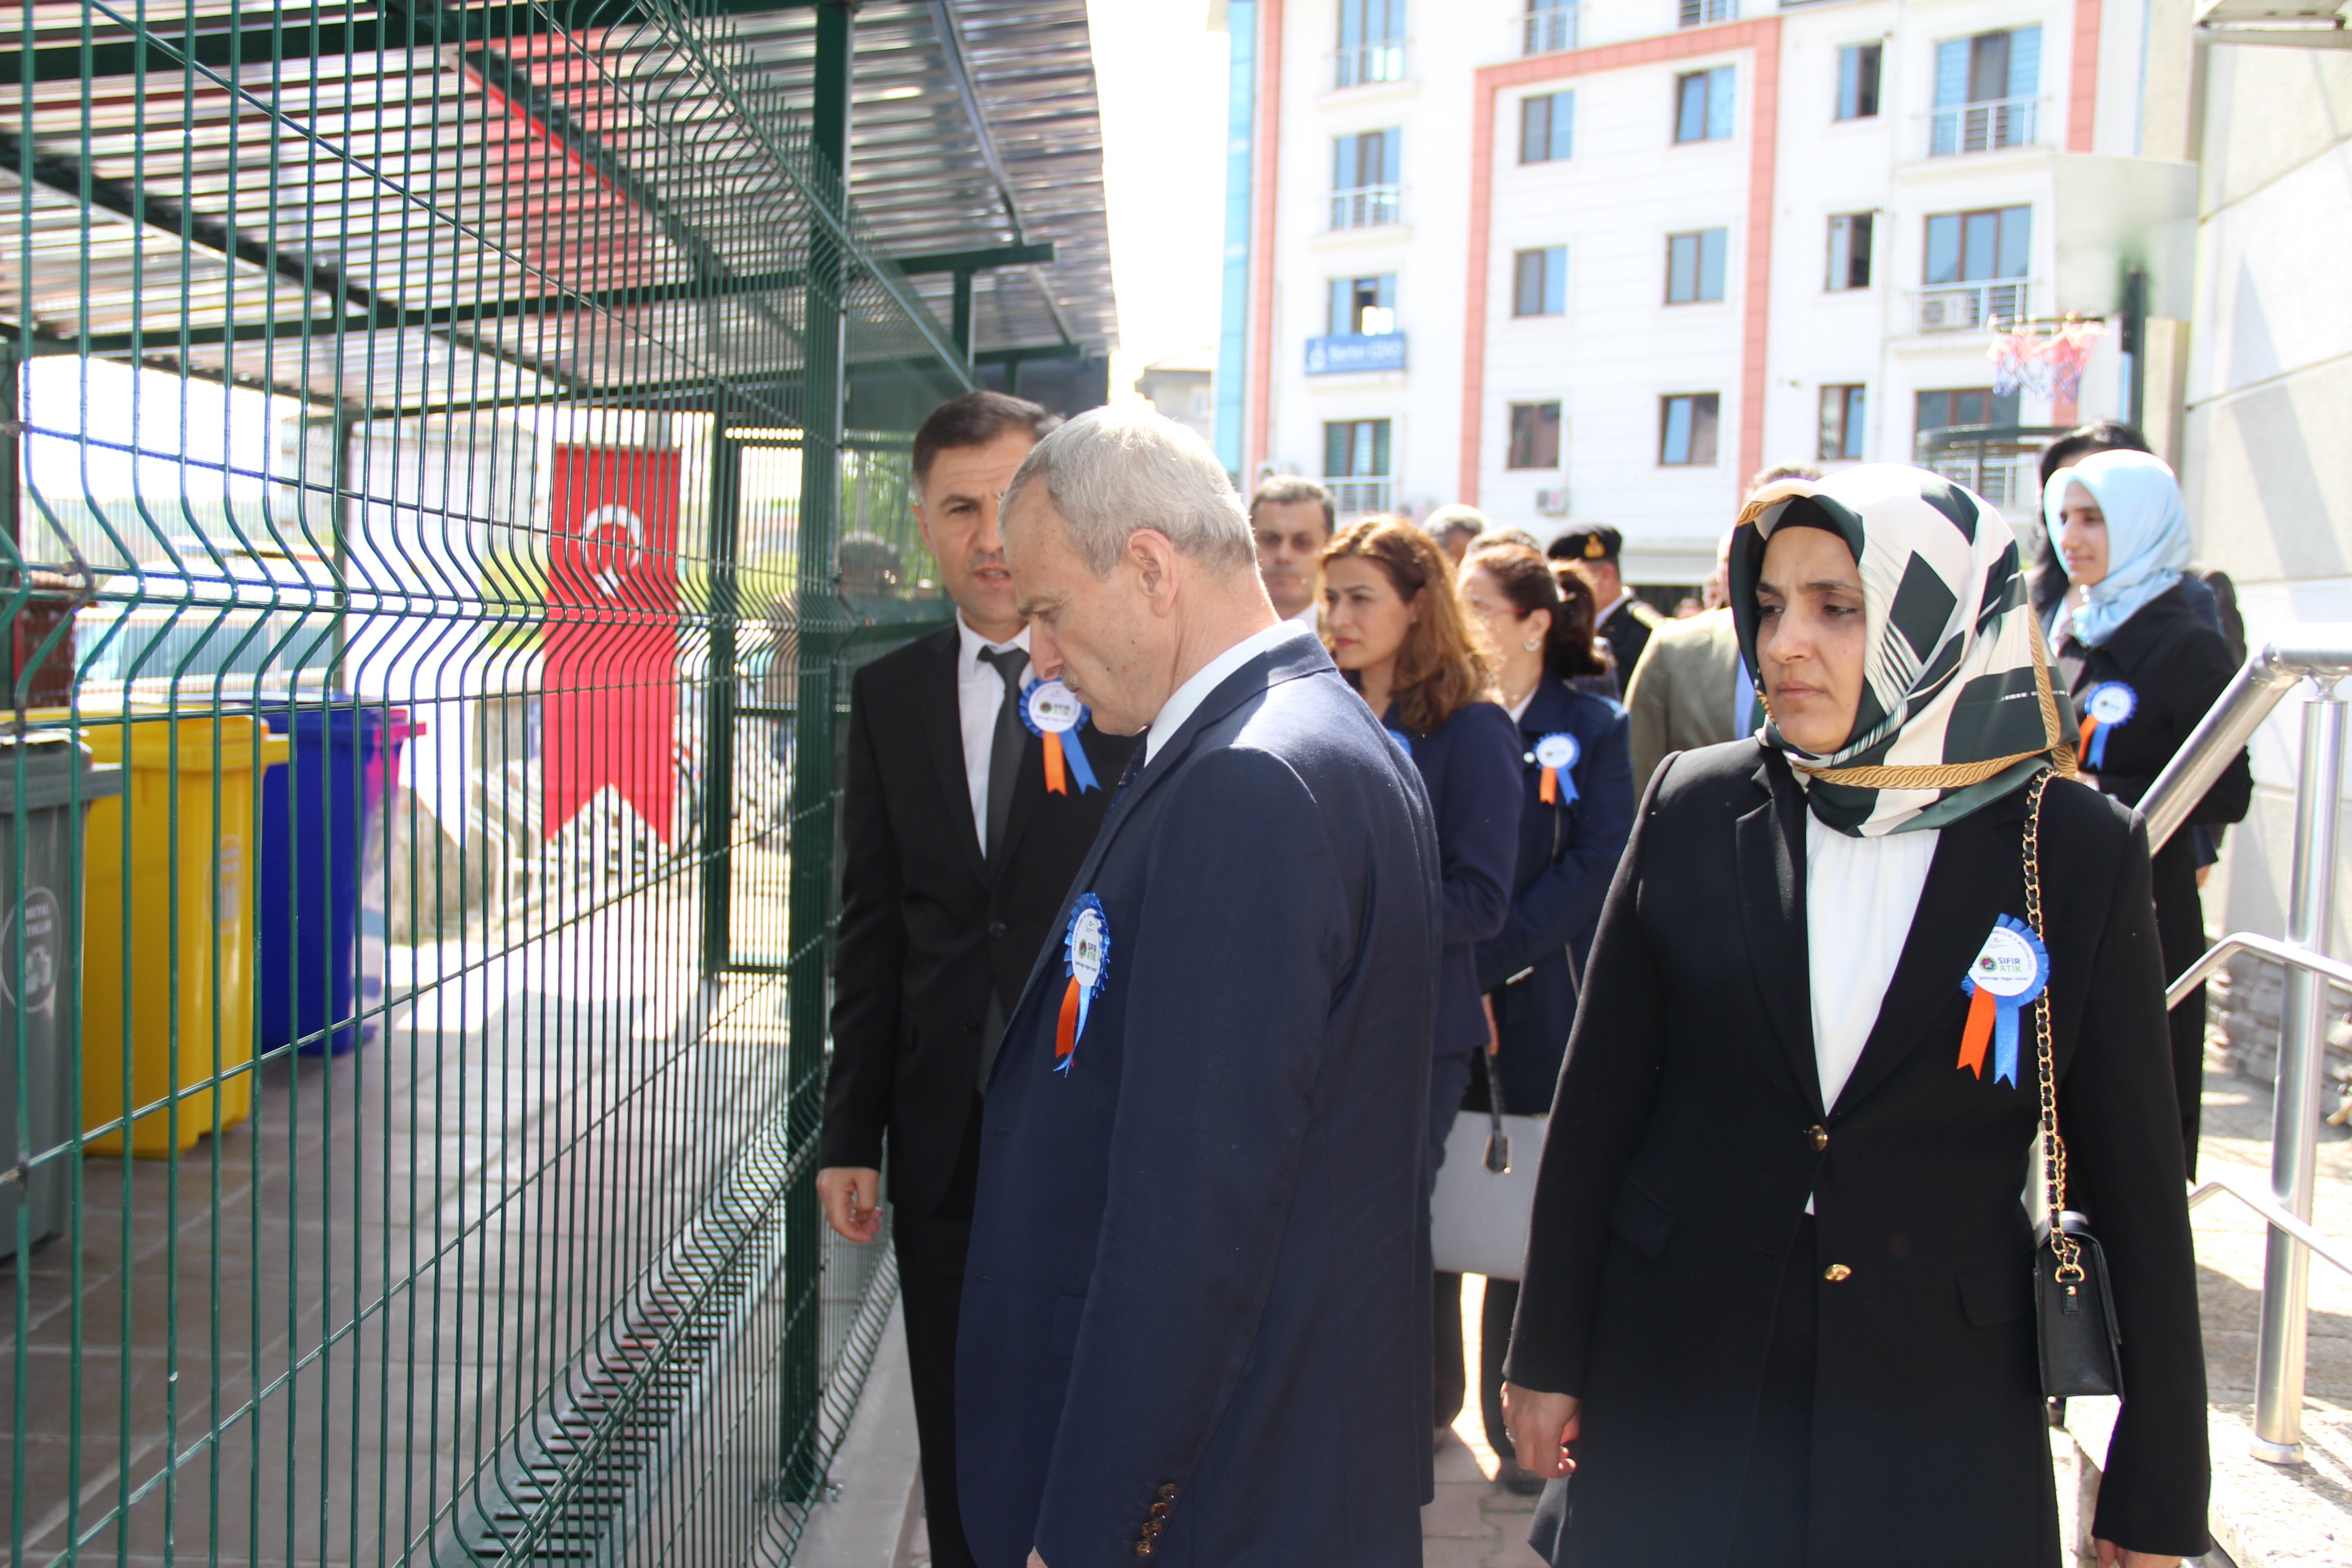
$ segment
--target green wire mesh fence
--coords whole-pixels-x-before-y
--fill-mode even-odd
[[[0,243],[0,605],[8,712],[0,721],[0,1431],[12,1563],[780,1562],[789,1557],[892,1300],[886,1248],[827,1247],[808,1185],[823,1071],[838,731],[851,666],[946,618],[906,508],[908,432],[929,405],[970,384],[956,352],[845,198],[848,7],[784,8],[760,32],[721,0],[524,4],[89,3],[0,5],[0,171],[14,223]]]

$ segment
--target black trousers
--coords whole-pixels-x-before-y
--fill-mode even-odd
[[[980,1102],[976,1096],[956,1171],[937,1211],[918,1216],[900,1209],[893,1214],[894,1246],[900,1273],[901,1300],[919,1439],[929,1546],[934,1568],[978,1568],[961,1528],[955,1467],[955,1358],[961,1295],[971,1234],[982,1135]]]

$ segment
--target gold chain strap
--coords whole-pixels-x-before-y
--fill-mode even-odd
[[[2065,1234],[2062,1224],[2066,1185],[2066,1152],[2057,1131],[2050,985],[2046,976],[2042,992],[2033,1005],[2039,1066],[2040,1126],[2042,1140],[2045,1199],[2053,1250],[2058,1260],[2057,1279],[2067,1284],[2081,1281],[2080,1246]],[[2045,771],[2037,775],[2031,788],[2023,851],[2028,922],[2047,950],[2039,869],[2038,841],[2042,796],[2054,772]]]

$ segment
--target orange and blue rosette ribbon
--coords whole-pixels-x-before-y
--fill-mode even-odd
[[[2084,694],[2082,704],[2084,714],[2077,750],[2086,769],[2095,773],[2103,771],[2108,731],[2128,721],[2137,710],[2137,695],[2124,681],[2113,680],[2099,683]]]
[[[1957,1064],[1982,1079],[1989,1047],[1996,1081],[2018,1086],[2020,1013],[2041,995],[2048,982],[2050,964],[2046,947],[2030,927],[2005,913],[2000,917],[1960,985],[1970,1000]]]
[[[1530,757],[1541,769],[1538,780],[1538,797],[1541,804],[1567,805],[1579,799],[1571,771],[1580,753],[1580,745],[1573,734],[1562,731],[1545,735],[1537,742]]]
[[[1034,682],[1024,694],[1021,709],[1023,721],[1032,732],[1041,737],[1045,785],[1049,793],[1068,795],[1067,780],[1075,780],[1081,793],[1100,787],[1085,754],[1077,731],[1088,717],[1088,711],[1059,679]]]
[[[1091,1001],[1100,994],[1107,979],[1110,941],[1106,910],[1097,897],[1091,892],[1082,895],[1073,908],[1065,936],[1065,968],[1067,982],[1058,1017],[1055,1043],[1055,1071],[1068,1072],[1076,1043],[1083,1034]]]

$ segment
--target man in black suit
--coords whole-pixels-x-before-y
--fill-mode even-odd
[[[1620,689],[1626,688],[1653,632],[1668,620],[1624,585],[1619,567],[1622,541],[1621,531],[1604,524],[1565,532],[1554,540],[1547,551],[1549,558],[1577,563],[1594,587],[1597,634],[1608,642],[1615,658]]]
[[[912,450],[919,521],[958,614],[955,624],[872,662],[854,678],[844,804],[844,901],[836,944],[834,1040],[816,1185],[828,1223],[853,1242],[877,1236],[885,1139],[932,1560],[940,1568],[969,1566],[954,1472],[954,1344],[980,1152],[981,1085],[1011,1012],[1135,742],[1082,724],[1055,737],[1060,764],[1050,778],[1044,736],[1026,699],[1036,684],[997,525],[998,498],[1024,457],[1058,421],[1034,403],[979,391],[941,405],[920,427]]]
[[[1279,621],[1256,573],[1244,510],[1205,443],[1156,416],[1097,409],[1046,437],[1006,491],[1007,548],[1041,671],[1060,676],[1114,731],[1149,733],[1141,765],[1113,804],[1009,1027],[992,1079],[959,1347],[958,1431],[967,1535],[983,1568],[1089,1568],[1155,1556],[1222,1568],[1417,1568],[1430,1475],[1430,1268],[1423,1201],[1440,915],[1435,832],[1418,774],[1307,629]]]

